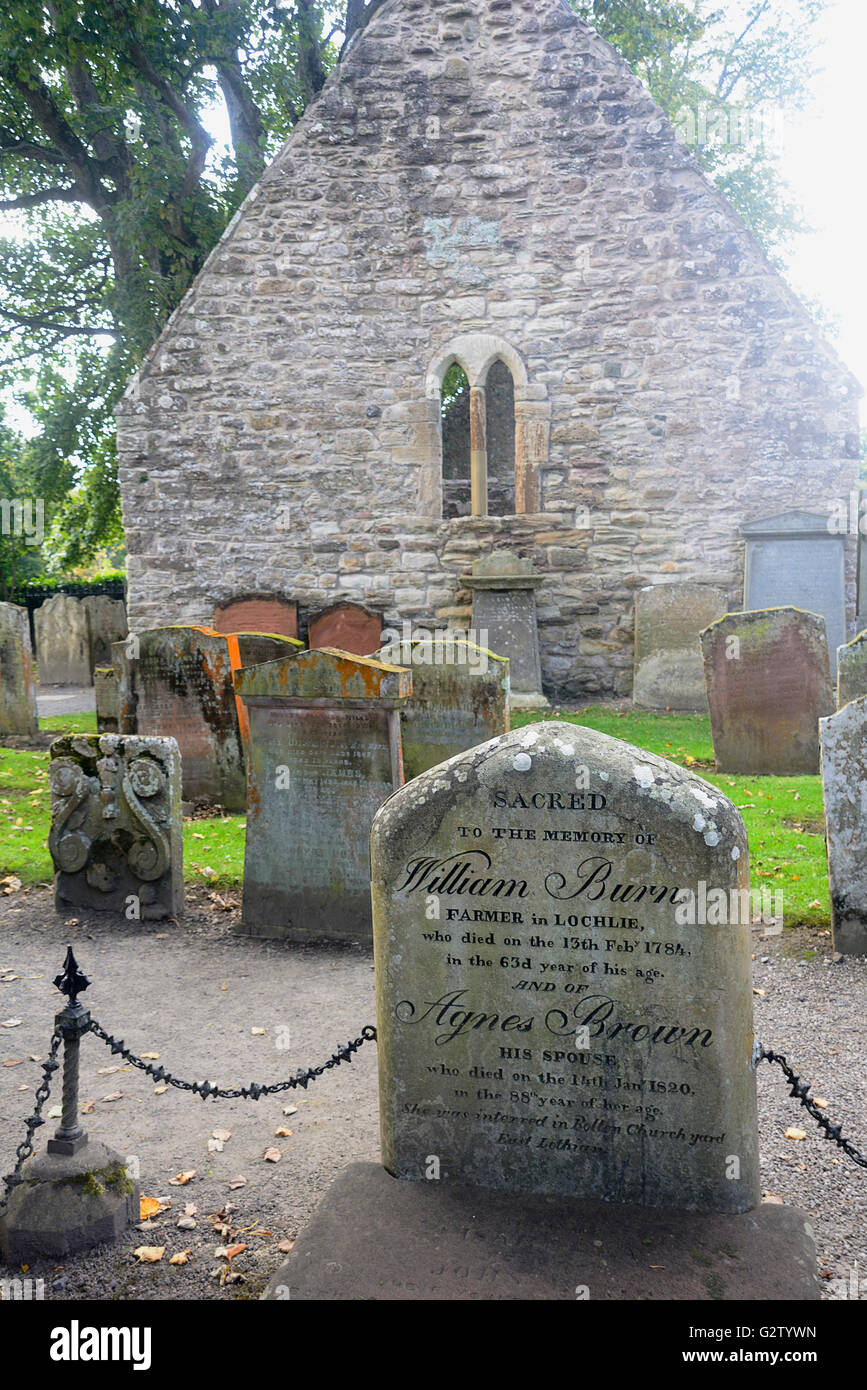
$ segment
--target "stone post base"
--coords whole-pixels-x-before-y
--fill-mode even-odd
[[[65,1257],[116,1239],[139,1217],[139,1186],[127,1176],[123,1158],[100,1142],[91,1140],[74,1155],[34,1154],[22,1167],[22,1182],[12,1189],[6,1218],[0,1222],[0,1256],[5,1263],[16,1264],[42,1258]]]

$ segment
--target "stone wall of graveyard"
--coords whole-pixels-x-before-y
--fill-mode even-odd
[[[538,597],[545,686],[552,695],[630,692],[634,590],[671,579],[705,580],[742,603],[741,521],[795,506],[817,511],[846,497],[857,476],[857,387],[725,200],[705,181],[686,147],[623,62],[559,0],[477,0],[451,5],[389,0],[361,36],[246,203],[154,349],[118,412],[131,629],[169,622],[210,622],[215,604],[251,591],[281,593],[310,610],[344,597],[384,610],[387,621],[467,623],[470,599],[459,578],[493,544],[515,545],[548,578]],[[518,516],[442,519],[439,385],[451,360],[460,360],[477,388],[498,356],[515,380]],[[851,541],[848,604],[854,619],[854,545]]]

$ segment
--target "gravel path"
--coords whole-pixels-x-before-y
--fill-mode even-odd
[[[95,711],[95,687],[83,687],[59,685],[55,686],[39,686],[37,693],[37,705],[39,717],[46,717]]]
[[[230,934],[238,910],[220,911],[203,890],[188,890],[188,910],[180,926],[109,921],[104,915],[57,917],[49,891],[35,889],[0,901],[0,967],[19,978],[0,980],[0,1020],[22,1019],[17,1028],[0,1028],[0,1062],[22,1058],[21,1065],[0,1068],[0,1169],[8,1172],[40,1074],[29,1054],[44,1056],[58,997],[51,987],[69,939],[93,984],[84,1000],[104,1027],[138,1053],[159,1052],[161,1064],[185,1079],[208,1079],[224,1085],[280,1079],[301,1066],[317,1064],[374,1018],[372,952],[362,948],[311,948],[250,940]],[[95,1102],[86,1122],[89,1132],[140,1163],[142,1193],[173,1204],[119,1242],[62,1263],[33,1265],[30,1277],[45,1278],[47,1297],[86,1299],[254,1299],[284,1257],[278,1243],[293,1239],[333,1177],[351,1160],[379,1158],[375,1044],[364,1047],[351,1064],[330,1071],[307,1090],[254,1101],[205,1101],[171,1088],[161,1095],[141,1072],[119,1064],[96,1038],[88,1038],[82,1048],[82,1099]],[[757,1032],[763,1043],[785,1053],[857,1144],[867,1152],[867,959],[832,962],[829,938],[788,933],[785,938],[754,939]],[[840,1297],[860,1270],[862,1297],[867,1298],[867,1175],[822,1138],[813,1121],[790,1098],[780,1070],[763,1063],[758,1076],[763,1185],[769,1195],[809,1211],[815,1228],[825,1297]],[[231,1262],[244,1281],[222,1284],[211,1272],[229,1267],[215,1249],[236,1243],[248,1247]],[[161,1263],[139,1264],[132,1253],[137,1246],[166,1246]],[[221,1152],[207,1152],[214,1128],[232,1132]],[[193,1230],[176,1227],[187,1202],[196,1205]],[[185,1186],[169,1185],[171,1177],[194,1168],[197,1175]],[[808,1131],[803,1142],[783,1137],[791,1125]],[[169,1257],[189,1250],[188,1263],[171,1267]],[[263,1159],[269,1146],[281,1151],[279,1163]],[[229,1188],[236,1176],[246,1177],[246,1186]]]

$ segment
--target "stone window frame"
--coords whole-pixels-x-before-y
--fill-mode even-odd
[[[486,386],[488,372],[495,361],[501,361],[511,373],[514,391],[515,417],[515,516],[540,511],[539,474],[548,461],[551,409],[546,385],[531,383],[522,357],[508,341],[492,333],[460,334],[448,342],[432,363],[427,373],[425,391],[430,429],[430,458],[426,477],[423,481],[421,503],[429,515],[442,518],[442,438],[441,395],[444,378],[450,366],[458,362],[467,377],[470,393],[471,515],[487,516]]]

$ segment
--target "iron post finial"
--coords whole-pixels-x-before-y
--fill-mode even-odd
[[[76,996],[90,986],[90,981],[81,971],[75,958],[71,945],[68,945],[63,970],[54,980],[54,984],[60,991],[68,997],[68,1008],[75,1010],[83,1007]]]

